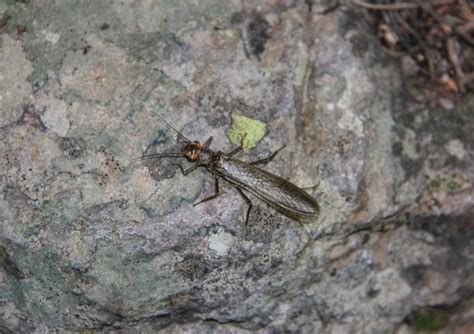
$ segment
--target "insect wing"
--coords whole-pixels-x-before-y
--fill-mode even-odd
[[[316,218],[319,213],[319,205],[315,199],[306,192],[290,182],[278,176],[242,161],[228,156],[221,156],[221,158],[214,168],[217,173],[233,184],[252,193],[259,198],[280,212],[294,219],[301,220]]]

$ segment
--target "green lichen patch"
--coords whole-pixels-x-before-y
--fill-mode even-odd
[[[253,119],[233,113],[231,115],[232,119],[232,123],[231,127],[227,130],[227,134],[232,143],[239,145],[243,137],[243,149],[246,151],[255,147],[258,142],[264,137],[267,131],[267,127],[266,124],[258,120]]]
[[[217,31],[219,34],[229,38],[231,38],[235,37],[237,33],[236,32],[234,29],[225,28],[223,29],[218,29]]]
[[[454,191],[458,191],[470,186],[470,181],[463,175],[455,173],[444,173],[446,174],[438,175],[431,177],[425,174],[425,183],[429,191],[433,193],[441,190]]]
[[[308,70],[309,60],[309,56],[307,48],[303,43],[299,43],[298,46],[299,53],[298,54],[298,66],[296,72],[295,81],[295,85],[298,86],[302,86],[304,80],[307,74]]]
[[[423,332],[427,331],[430,332],[437,331],[441,329],[447,325],[449,321],[449,317],[446,311],[439,309],[430,309],[422,312],[415,316],[413,320],[413,326],[417,332]]]
[[[443,180],[439,177],[439,176],[433,179],[432,180],[429,176],[425,176],[426,183],[430,192],[435,192],[441,189],[442,183]]]

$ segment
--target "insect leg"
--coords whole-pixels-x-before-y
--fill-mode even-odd
[[[236,188],[241,196],[245,201],[247,203],[248,207],[246,215],[245,223],[247,226],[248,222],[249,215],[253,205],[252,204],[251,200],[246,196],[240,188],[236,187]]]
[[[265,158],[255,161],[248,163],[251,165],[255,165],[268,163],[270,161],[286,146],[284,144],[283,146],[271,154],[269,157]]]
[[[229,153],[226,155],[232,156],[236,154],[242,150],[243,148],[243,143],[244,139],[246,136],[246,134],[244,134],[241,139],[240,141],[240,145],[234,149]]]
[[[305,190],[316,189],[318,188],[320,184],[320,180],[318,180],[318,182],[312,186],[306,187],[301,187],[301,189]]]
[[[195,164],[186,169],[185,169],[179,164],[172,164],[176,166],[181,170],[182,174],[186,176],[187,175],[193,171],[198,167],[198,164]]]
[[[236,154],[242,150],[242,144],[239,145],[239,146],[235,148],[230,152],[226,155],[232,156]]]
[[[215,180],[215,184],[214,182],[215,188],[215,194],[203,199],[198,202],[193,204],[193,206],[195,206],[204,202],[217,198],[219,195],[219,188],[218,179],[217,177],[213,180]]]

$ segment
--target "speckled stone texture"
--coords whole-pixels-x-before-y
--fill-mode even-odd
[[[469,95],[456,111],[445,111],[417,106],[404,93],[397,63],[383,52],[362,12],[345,6],[324,16],[319,14],[331,2],[303,1],[33,1],[1,1],[0,7],[0,332],[29,332],[98,330],[128,332],[211,333],[279,332],[324,333],[404,333],[435,328],[448,333],[473,331],[474,280],[473,97]],[[264,168],[303,186],[320,185],[308,190],[321,204],[320,218],[302,226],[255,199],[249,223],[244,223],[246,204],[235,189],[222,181],[220,198],[194,207],[193,202],[213,193],[213,178],[203,169],[184,177],[170,160],[131,161],[144,154],[172,150],[178,146],[173,135],[156,116],[163,117],[190,138],[202,141],[214,135],[213,149],[227,151],[235,147],[226,136],[234,113],[266,123],[266,135],[252,151],[239,153],[238,158],[249,161],[263,158],[286,143],[286,148]]]

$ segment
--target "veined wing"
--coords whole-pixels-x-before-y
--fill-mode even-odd
[[[222,154],[219,160],[212,168],[221,176],[236,186],[250,192],[271,206],[278,211],[296,220],[306,220],[316,218],[319,214],[319,203],[305,191],[288,181],[278,176],[242,161]]]

